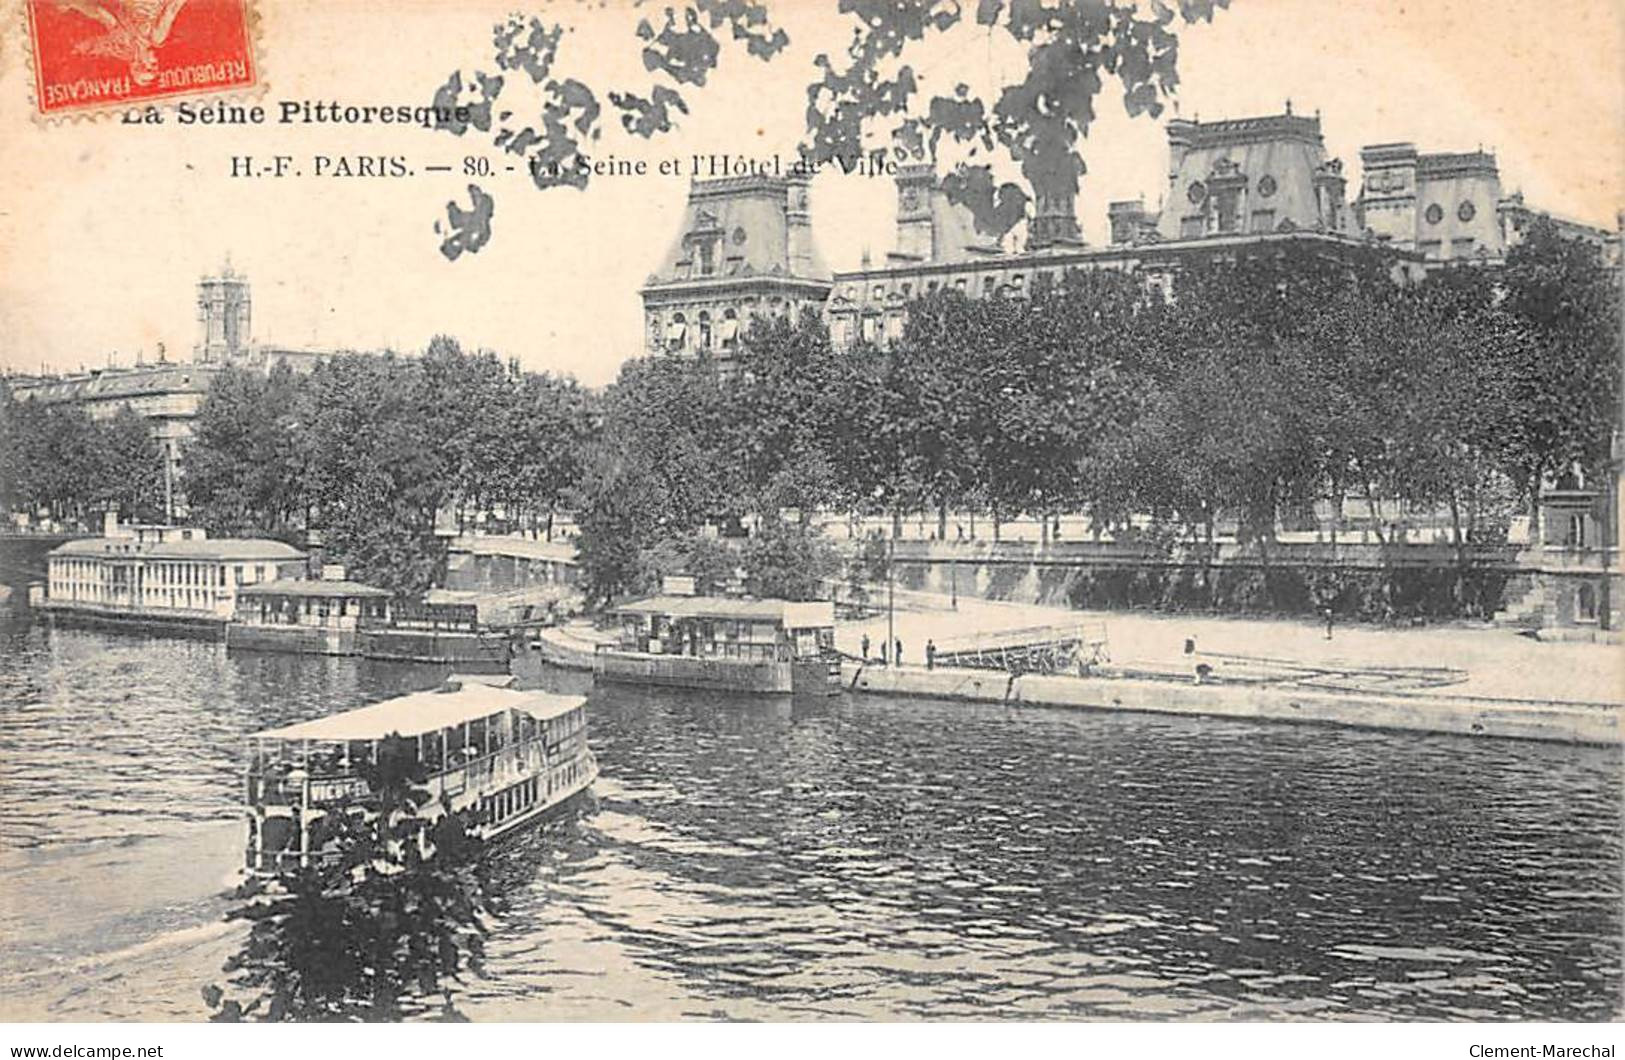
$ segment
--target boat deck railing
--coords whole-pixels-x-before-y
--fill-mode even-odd
[[[342,772],[317,772],[302,774],[296,765],[286,774],[249,773],[248,802],[261,807],[341,804],[366,798],[371,792],[368,782],[352,768]],[[541,769],[546,763],[545,740],[539,737],[515,743],[455,765],[440,767],[426,777],[422,785],[437,800],[441,795],[456,797],[471,789],[476,790],[510,776]]]

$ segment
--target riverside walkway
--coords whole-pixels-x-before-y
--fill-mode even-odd
[[[903,641],[903,663],[924,666],[927,639],[944,648],[980,633],[1025,627],[1104,624],[1112,669],[1190,678],[1197,662],[1206,662],[1218,678],[1294,680],[1318,680],[1326,675],[1370,673],[1374,692],[1403,682],[1461,696],[1625,704],[1625,652],[1617,645],[1537,641],[1508,629],[1463,622],[1414,628],[1335,624],[1329,640],[1323,623],[1312,620],[1130,612],[1073,611],[1036,605],[960,599],[958,610],[911,592],[909,609],[895,612],[896,636]],[[871,639],[871,656],[878,658],[887,633],[887,617],[883,614],[862,622],[843,623],[836,634],[839,649],[857,656],[864,635]],[[1185,640],[1195,640],[1196,656],[1185,654]]]
[[[1509,630],[1466,622],[1418,628],[1335,626],[1328,641],[1323,624],[1305,620],[1079,611],[961,598],[957,611],[927,594],[912,592],[898,606],[891,627],[904,646],[901,667],[877,662],[889,628],[886,614],[837,625],[837,647],[849,657],[845,678],[851,692],[1000,704],[1193,715],[1601,744],[1619,744],[1625,712],[1625,653],[1616,645],[1537,641]],[[944,649],[1003,631],[1067,627],[1105,629],[1105,661],[1087,677],[925,667],[927,639]],[[599,635],[587,625],[542,630],[536,646],[546,662],[588,669]],[[870,641],[870,663],[857,663],[865,635]],[[1208,668],[1198,683],[1197,666]]]
[[[1335,625],[1329,640],[1323,624],[1304,620],[1078,611],[961,598],[957,611],[915,593],[890,626],[903,644],[902,666],[864,665],[848,678],[853,692],[1027,705],[1197,715],[1603,744],[1620,743],[1625,700],[1625,655],[1617,646],[1587,643],[1545,643],[1502,629],[1465,623],[1419,628]],[[926,669],[926,640],[949,648],[981,633],[1066,624],[1104,625],[1107,661],[1088,676],[999,675],[981,670]],[[838,648],[856,656],[866,635],[877,658],[888,631],[885,614],[838,629]]]

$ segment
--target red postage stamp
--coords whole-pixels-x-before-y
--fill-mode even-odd
[[[258,83],[250,0],[24,0],[32,49],[35,98],[38,112],[45,117],[149,104],[169,99],[243,90]]]

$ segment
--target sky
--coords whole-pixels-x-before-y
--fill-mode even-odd
[[[254,340],[293,347],[421,349],[436,333],[598,386],[641,349],[640,287],[678,233],[687,180],[654,176],[597,179],[587,190],[535,190],[520,171],[480,182],[496,197],[493,240],[478,253],[447,262],[432,227],[452,198],[466,203],[465,155],[503,160],[488,142],[400,126],[185,126],[131,127],[106,119],[45,124],[31,118],[29,56],[18,33],[0,37],[0,369],[61,371],[154,359],[161,343],[171,360],[188,358],[197,339],[195,281],[228,261],[252,282]],[[1625,198],[1625,7],[1602,0],[1236,0],[1211,22],[1181,29],[1179,115],[1210,120],[1281,112],[1320,113],[1329,154],[1343,159],[1355,194],[1362,144],[1410,140],[1425,151],[1494,150],[1506,192],[1521,188],[1532,205],[1610,228]],[[261,102],[306,98],[355,104],[424,105],[453,70],[489,69],[489,31],[516,0],[404,0],[388,6],[352,0],[260,0]],[[597,154],[647,160],[716,153],[793,157],[815,54],[843,47],[852,30],[830,2],[768,0],[793,43],[770,64],[730,47],[705,88],[687,90],[691,111],[677,131],[647,142],[622,134],[611,117]],[[1165,119],[1129,118],[1109,84],[1082,153],[1087,166],[1077,206],[1087,241],[1104,243],[1106,202],[1141,197],[1155,208],[1166,180]],[[633,27],[665,6],[546,0],[524,9],[567,23],[558,69],[595,85],[649,90]],[[828,173],[811,187],[815,235],[825,260],[838,271],[891,250],[895,194],[888,180]],[[1010,41],[968,26],[910,54],[925,93],[996,86],[1022,59]],[[314,177],[313,156],[403,155],[416,174],[405,179]],[[232,179],[232,156],[293,155],[304,177]],[[18,0],[0,0],[0,24],[19,25]]]

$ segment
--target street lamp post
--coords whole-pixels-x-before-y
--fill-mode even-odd
[[[895,546],[895,535],[888,538],[887,572],[888,604],[888,631],[887,642],[883,652],[883,657],[890,660],[889,665],[896,665],[895,612],[894,572]]]

